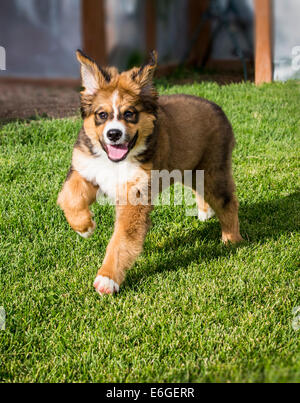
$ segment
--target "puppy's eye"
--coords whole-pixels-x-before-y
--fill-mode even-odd
[[[125,120],[129,120],[133,119],[133,118],[135,115],[135,113],[131,111],[127,110],[129,111],[125,111],[124,114],[124,116]]]
[[[99,119],[106,120],[108,117],[108,113],[104,112],[101,112],[97,115],[101,118]]]

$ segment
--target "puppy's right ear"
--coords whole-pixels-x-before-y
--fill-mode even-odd
[[[109,83],[111,81],[111,77],[109,73],[104,69],[103,69],[96,64],[96,62],[84,54],[81,50],[77,50],[76,54],[77,58],[81,65],[81,72],[82,86],[85,88],[84,93],[87,95],[93,95],[99,90]]]

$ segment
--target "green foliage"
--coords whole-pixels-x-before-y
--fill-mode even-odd
[[[8,123],[0,128],[0,305],[6,309],[6,331],[0,331],[0,380],[15,382],[112,382],[116,381],[127,382],[300,382],[299,335],[292,327],[292,309],[299,305],[300,205],[299,184],[299,89],[294,81],[284,84],[276,83],[258,88],[251,84],[240,84],[221,87],[212,83],[179,86],[159,85],[159,92],[169,94],[183,92],[208,98],[223,107],[233,125],[237,141],[233,159],[240,209],[241,233],[247,241],[238,247],[225,247],[220,241],[220,228],[217,218],[203,224],[194,217],[185,217],[184,207],[158,207],[152,214],[153,225],[146,240],[144,253],[130,271],[119,295],[100,298],[93,290],[92,284],[105,252],[105,248],[113,230],[114,212],[112,206],[93,206],[98,227],[92,239],[84,240],[70,229],[56,203],[57,195],[68,170],[72,149],[81,121],[77,119],[51,120],[47,119]]]
[[[132,51],[132,52],[129,57],[127,64],[127,68],[128,70],[134,67],[142,65],[144,61],[144,58],[141,52],[139,51]]]

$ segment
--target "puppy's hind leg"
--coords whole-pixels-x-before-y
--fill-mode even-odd
[[[205,197],[216,213],[221,225],[222,233],[222,239],[224,243],[229,243],[227,242],[236,243],[242,241],[243,239],[240,234],[239,226],[238,211],[239,204],[234,192],[235,192],[235,187],[231,172],[229,171],[217,171],[205,175]]]
[[[203,197],[198,194],[198,193],[194,191],[196,198],[198,209],[198,219],[203,222],[207,221],[215,215],[215,212],[210,206],[203,198]]]
[[[89,205],[95,201],[98,188],[86,180],[76,171],[71,171],[71,173],[64,184],[62,189],[58,197],[58,201],[57,202],[64,212],[67,220],[72,228],[80,235],[85,238],[87,238],[92,235],[96,226],[95,222],[92,219],[92,215],[89,209]]]

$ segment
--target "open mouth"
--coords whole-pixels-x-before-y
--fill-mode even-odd
[[[129,143],[124,143],[126,144],[114,145],[106,145],[107,149],[107,154],[110,160],[117,162],[122,160],[125,159],[129,151]]]
[[[123,144],[115,144],[117,145],[106,144],[104,148],[107,154],[109,159],[114,162],[119,162],[125,159],[130,151],[134,146],[136,143],[138,135],[138,131],[131,141]]]

